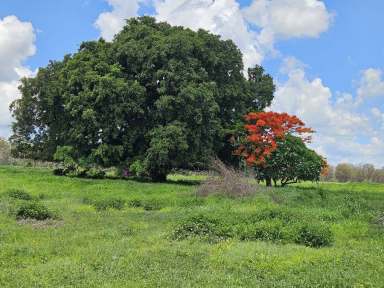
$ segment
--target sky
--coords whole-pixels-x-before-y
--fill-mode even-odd
[[[0,0],[0,137],[9,137],[12,118],[9,112],[9,104],[20,96],[17,88],[21,77],[32,77],[39,67],[44,67],[52,60],[61,60],[65,54],[75,53],[82,41],[93,40],[102,37],[109,41],[119,32],[128,18],[143,15],[151,15],[162,21],[195,29],[203,28],[221,36],[225,39],[231,39],[242,49],[245,66],[262,65],[274,78],[276,85],[275,98],[270,110],[295,114],[316,131],[311,147],[326,157],[331,164],[346,162],[355,163],[371,163],[379,167],[384,167],[384,40],[382,36],[384,0],[327,0],[323,1],[315,0],[54,0]]]

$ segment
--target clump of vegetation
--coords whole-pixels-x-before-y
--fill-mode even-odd
[[[104,211],[110,209],[122,210],[123,209],[125,205],[125,201],[123,199],[119,198],[108,198],[110,199],[106,199],[95,201],[92,204],[98,212],[99,211]]]
[[[8,189],[7,195],[11,198],[15,199],[24,200],[28,201],[33,199],[33,198],[29,193],[24,190],[20,189],[10,189],[9,191]]]
[[[267,209],[253,214],[236,214],[229,212],[208,215],[200,214],[190,217],[182,221],[173,231],[172,238],[176,240],[182,240],[195,237],[211,242],[215,242],[231,238],[235,238],[244,241],[256,241],[256,240],[277,242],[282,243],[295,243],[315,248],[318,248],[331,245],[333,241],[333,235],[329,227],[317,221],[310,225],[306,224],[305,219],[301,219],[300,215],[295,215],[284,210],[274,209]]]
[[[51,211],[44,205],[38,202],[29,202],[27,203],[21,204],[18,208],[16,212],[16,217],[18,220],[22,219],[26,219],[45,220],[49,219],[54,218],[54,213]]]
[[[329,246],[333,243],[333,236],[332,232],[328,226],[318,223],[313,224],[309,224],[305,225],[299,229],[296,240],[296,243],[311,247],[318,248],[322,247]]]
[[[160,210],[162,209],[162,205],[159,201],[155,200],[144,200],[132,199],[134,200],[130,200],[127,204],[129,207],[136,208],[142,208],[147,211],[155,211]]]
[[[178,226],[173,232],[172,237],[175,240],[182,240],[193,237],[199,237],[209,241],[214,242],[226,239],[231,237],[230,231],[230,227],[225,225],[218,219],[201,214],[190,217],[187,219]]]
[[[104,171],[100,168],[96,167],[92,167],[88,169],[87,168],[85,174],[87,178],[96,179],[103,179],[106,175],[105,171]]]
[[[158,201],[145,201],[142,205],[143,209],[147,211],[154,211],[161,210],[162,206],[161,205]]]
[[[241,197],[245,196],[250,195],[256,192],[258,188],[257,185],[253,179],[247,177],[242,173],[237,171],[233,168],[226,165],[218,159],[214,159],[211,163],[211,173],[206,180],[204,180],[198,189],[197,194],[200,196],[207,196],[213,194],[218,194],[227,196],[232,197]]]
[[[134,199],[132,200],[131,200],[126,204],[130,207],[135,208],[142,207],[143,205],[142,201],[138,199]]]
[[[261,221],[256,223],[252,225],[240,225],[240,229],[238,231],[238,235],[241,240],[248,240],[276,241],[280,241],[286,238],[284,228],[284,224],[279,220],[272,221]]]

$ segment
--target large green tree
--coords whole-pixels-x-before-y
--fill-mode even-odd
[[[91,163],[103,166],[124,165],[141,161],[152,178],[162,180],[171,168],[206,168],[208,156],[218,153],[224,161],[231,157],[228,136],[244,114],[250,111],[259,111],[271,104],[275,87],[271,77],[259,66],[249,69],[245,78],[241,52],[234,43],[202,30],[196,32],[180,27],[173,27],[166,23],[158,23],[152,17],[142,17],[129,20],[124,28],[111,43],[100,40],[83,43],[76,54],[65,56],[62,61],[52,62],[46,67],[40,69],[36,77],[22,80],[20,88],[22,97],[11,105],[15,120],[11,140],[15,148],[14,153],[19,156],[51,160],[58,147],[72,147],[73,155],[78,161]]]

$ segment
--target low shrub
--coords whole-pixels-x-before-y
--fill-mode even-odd
[[[33,198],[29,193],[24,190],[20,189],[10,189],[12,190],[8,190],[7,195],[11,198],[15,199],[24,200],[28,201],[33,199]]]
[[[280,209],[267,209],[252,215],[236,213],[225,211],[209,215],[201,214],[192,216],[184,220],[177,225],[173,231],[172,238],[176,240],[181,240],[194,237],[197,237],[210,242],[215,242],[230,238],[235,238],[244,241],[269,241],[283,243],[295,243],[311,247],[320,248],[320,247],[329,246],[333,243],[333,235],[330,229],[321,222],[313,223],[309,225],[304,223],[299,214],[291,214],[284,210]]]
[[[106,199],[95,201],[92,204],[98,212],[99,211],[103,211],[108,209],[112,209],[121,210],[123,209],[125,205],[125,201],[123,199],[117,198],[109,198],[111,199]]]
[[[117,179],[122,178],[122,173],[119,169],[115,167],[111,167],[111,168],[105,170],[105,177],[109,179]]]
[[[240,226],[241,228],[236,232],[241,240],[251,240],[274,241],[280,241],[287,238],[284,232],[284,223],[278,220],[272,221],[262,221],[252,225],[246,225]]]
[[[136,160],[130,165],[129,170],[130,174],[137,177],[142,177],[147,176],[146,173],[145,167],[143,162],[139,160]]]
[[[193,237],[199,237],[209,241],[214,242],[232,237],[231,232],[228,226],[224,225],[217,219],[203,215],[196,215],[187,219],[179,224],[174,231],[172,237],[175,240],[182,240]]]
[[[105,178],[106,173],[100,168],[94,167],[91,168],[85,172],[85,176],[88,178],[95,179],[101,179]]]
[[[296,239],[296,243],[304,245],[310,247],[318,248],[322,247],[329,246],[333,243],[333,234],[329,227],[324,225],[325,224],[318,223],[314,224],[307,224],[301,227],[298,232]]]
[[[45,220],[50,219],[54,217],[54,215],[47,207],[40,203],[36,202],[30,202],[22,204],[17,210],[16,213],[16,217],[18,220],[21,219],[26,219]]]

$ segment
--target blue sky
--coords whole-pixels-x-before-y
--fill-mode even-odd
[[[5,100],[0,99],[0,136],[8,136],[10,119],[5,108],[10,100],[19,97],[15,91],[17,77],[6,77],[7,71],[16,71],[19,76],[32,75],[37,68],[46,65],[49,60],[60,60],[65,54],[75,52],[82,41],[97,39],[101,35],[108,39],[121,28],[124,18],[146,14],[155,15],[158,19],[196,29],[201,27],[235,41],[244,52],[246,65],[262,64],[275,79],[277,85],[276,100],[271,109],[297,114],[318,131],[312,147],[329,158],[331,163],[347,161],[356,163],[370,162],[378,166],[384,166],[384,128],[384,81],[381,73],[384,68],[384,40],[382,36],[384,1],[338,0],[327,1],[307,0],[110,0],[0,0],[0,44],[4,43],[11,48],[0,48],[0,64],[6,63],[0,73],[0,94]]]

